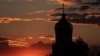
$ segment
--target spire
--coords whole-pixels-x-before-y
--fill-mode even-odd
[[[65,20],[66,19],[65,10],[65,6],[63,2],[62,7],[63,5],[62,10],[62,15],[61,16],[63,17],[61,18]]]
[[[65,7],[64,9],[65,6],[63,2],[63,14],[66,14],[64,13],[65,11],[64,12]]]

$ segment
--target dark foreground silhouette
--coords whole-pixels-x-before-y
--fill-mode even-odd
[[[66,18],[66,16],[64,12],[64,3],[63,6],[63,12],[61,16],[62,16],[58,23],[56,23],[55,28],[56,39],[55,42],[52,47],[52,54],[49,56],[88,56],[88,53],[89,49],[87,44],[79,37],[76,41],[77,42],[73,42],[72,39],[73,27],[71,23],[67,20],[69,18]]]

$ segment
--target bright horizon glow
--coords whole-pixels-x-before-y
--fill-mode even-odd
[[[47,49],[48,50],[44,49],[38,49],[34,48],[36,49],[32,48],[34,49],[20,49],[16,50],[16,48],[14,51],[10,50],[5,51],[1,53],[0,54],[2,56],[46,56],[51,53],[51,50]]]
[[[18,56],[44,56],[48,54],[44,52],[46,50],[22,50],[24,51],[20,51],[18,54]]]

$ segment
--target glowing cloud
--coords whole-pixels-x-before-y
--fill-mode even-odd
[[[57,0],[58,3],[63,4],[63,3],[69,5],[76,4],[76,1],[74,0]]]
[[[33,37],[28,37],[29,39],[33,39]]]
[[[44,39],[46,37],[44,36],[40,36],[39,39]]]
[[[35,14],[39,14],[45,12],[44,10],[38,10],[40,11],[35,11]]]
[[[40,36],[39,39],[47,39],[51,41],[54,41],[55,40],[54,36],[48,36],[50,35],[46,36]]]
[[[32,21],[32,19],[27,18],[23,18],[25,19],[22,19],[22,21]]]
[[[83,1],[81,0],[46,0],[48,1],[55,2],[60,4],[64,4],[63,3],[67,5],[71,5],[80,3],[81,2]]]
[[[5,17],[1,17],[0,19],[0,23],[10,23],[12,21],[20,21],[23,20],[19,18],[15,18]]]
[[[17,18],[5,17],[0,17],[0,23],[9,23],[13,22],[24,21],[24,22],[29,21],[33,21],[33,19],[29,18]]]
[[[10,46],[19,47],[27,47],[28,43],[24,41],[12,40],[8,40]]]
[[[27,12],[24,14],[29,15],[38,14],[46,12],[47,11],[42,10],[38,10],[34,12]]]

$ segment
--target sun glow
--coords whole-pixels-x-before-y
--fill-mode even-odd
[[[18,56],[42,56],[44,55],[39,52],[35,51],[27,51],[29,50],[20,52]]]
[[[40,56],[36,54],[30,54],[26,53],[21,55],[22,56],[22,55],[25,56]]]

